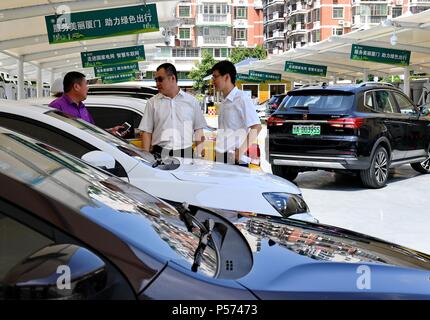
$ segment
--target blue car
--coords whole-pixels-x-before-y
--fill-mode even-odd
[[[7,299],[230,299],[234,300],[275,299],[430,299],[430,256],[393,244],[340,228],[274,217],[262,217],[240,212],[225,217],[204,208],[193,207],[186,204],[177,209],[104,171],[90,166],[47,145],[9,130],[0,128],[0,258],[0,299]]]

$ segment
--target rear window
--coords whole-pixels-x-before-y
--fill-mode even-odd
[[[278,98],[277,96],[273,96],[269,99],[268,104],[272,104],[276,102]]]
[[[319,93],[311,92],[307,94],[303,92],[303,94],[296,94],[289,97],[283,101],[277,112],[300,113],[304,111],[311,113],[325,114],[330,113],[341,113],[350,111],[353,104],[354,95],[348,92],[330,93]]]

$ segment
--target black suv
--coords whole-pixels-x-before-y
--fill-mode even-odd
[[[293,181],[299,172],[319,169],[353,171],[359,174],[364,185],[373,188],[380,188],[385,186],[390,168],[400,165],[410,163],[415,170],[422,173],[430,173],[430,120],[427,107],[417,108],[409,98],[394,86],[378,83],[363,83],[358,85],[344,86],[315,86],[298,89],[288,92],[288,96],[267,123],[269,142],[269,161],[275,174]]]
[[[268,100],[267,105],[267,110],[269,114],[270,115],[275,112],[282,102],[287,95],[285,94],[277,94],[279,95],[274,95]]]

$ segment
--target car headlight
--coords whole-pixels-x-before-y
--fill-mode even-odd
[[[296,214],[307,213],[309,209],[306,203],[301,196],[295,194],[272,192],[268,193],[263,193],[263,195],[268,202],[284,217],[287,218],[292,215]]]

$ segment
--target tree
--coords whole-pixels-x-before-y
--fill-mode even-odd
[[[191,70],[189,74],[189,78],[193,80],[194,80],[194,82],[193,89],[197,91],[204,92],[206,85],[204,80],[203,80],[206,76],[210,74],[210,71],[217,61],[206,51],[202,51],[202,60],[201,62],[196,64],[195,68]]]
[[[267,51],[260,45],[258,45],[254,48],[233,48],[230,57],[231,63],[235,64],[245,59],[250,58],[256,58],[260,60],[265,59],[267,56]]]

